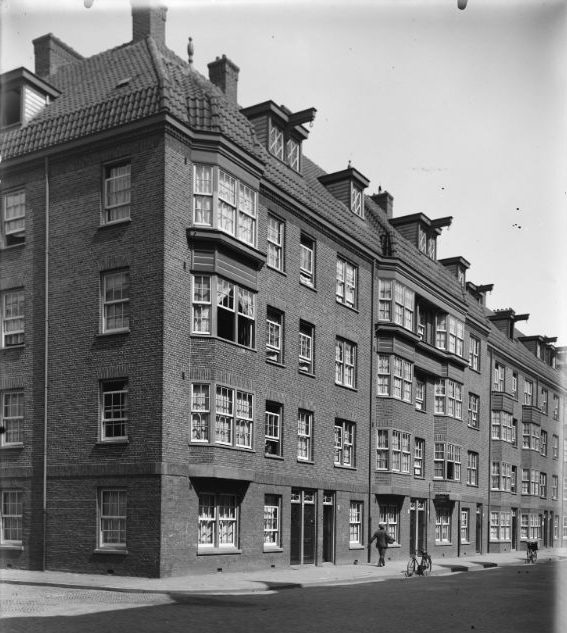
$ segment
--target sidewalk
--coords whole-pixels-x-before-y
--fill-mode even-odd
[[[389,579],[399,579],[407,582],[424,581],[419,577],[405,578],[405,561],[389,561],[385,567],[367,564],[349,565],[295,566],[283,568],[241,572],[231,572],[181,576],[156,579],[48,571],[44,572],[9,569],[0,569],[0,583],[5,583],[116,591],[125,592],[206,594],[232,594],[263,593],[292,588],[377,582]],[[525,565],[525,552],[517,551],[509,553],[476,555],[470,557],[433,559],[432,575],[445,575],[457,572],[473,571],[505,566]],[[538,563],[567,558],[567,549],[546,549],[539,552]]]

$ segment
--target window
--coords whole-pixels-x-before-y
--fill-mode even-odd
[[[516,495],[517,491],[517,466],[513,465],[511,467],[511,473],[510,492]]]
[[[458,419],[462,419],[462,384],[456,382],[452,380],[443,378],[439,378],[436,382],[435,389],[435,415],[447,415]]]
[[[270,121],[269,140],[269,149],[270,153],[283,162],[284,158],[284,137],[283,130],[274,124],[273,121]]]
[[[282,405],[278,403],[266,401],[265,422],[265,454],[268,455],[282,456]]]
[[[128,269],[105,272],[102,276],[103,332],[109,332],[125,330],[129,329],[130,321],[130,275]]]
[[[237,505],[235,496],[228,494],[213,494],[208,493],[199,495],[198,549],[201,551],[216,548],[236,548],[238,542]]]
[[[22,533],[23,516],[22,495],[22,491],[10,490],[6,490],[1,492],[1,539],[0,544],[5,545],[20,546],[23,540]]]
[[[553,419],[555,420],[559,420],[559,398],[558,396],[554,394],[553,397]]]
[[[473,393],[469,393],[468,414],[468,426],[478,429],[479,427],[479,396]]]
[[[501,512],[495,511],[490,513],[490,541],[511,541],[511,512],[505,511]]]
[[[535,496],[540,496],[540,475],[539,471],[532,469],[530,472],[531,476],[530,483],[530,495]]]
[[[300,461],[312,461],[313,457],[312,451],[313,429],[313,413],[311,412],[300,409],[298,413],[298,444],[297,459]]]
[[[539,484],[539,494],[541,498],[546,498],[547,496],[547,474],[542,472],[540,473]]]
[[[474,486],[478,486],[479,484],[478,474],[479,462],[479,457],[478,453],[469,451],[467,458],[467,485]]]
[[[284,268],[284,222],[271,215],[268,215],[267,232],[267,265],[270,267],[283,272]]]
[[[349,543],[352,545],[359,545],[363,544],[363,503],[359,501],[351,501],[349,509]]]
[[[491,411],[491,439],[504,441],[514,445],[516,444],[516,426],[511,414],[504,411]]]
[[[461,447],[451,444],[435,443],[434,456],[434,478],[447,480],[460,481],[461,477]]]
[[[394,539],[394,543],[399,544],[399,517],[400,515],[398,506],[391,504],[384,505],[380,504],[380,522],[386,523],[386,531],[389,536]]]
[[[104,214],[102,223],[106,224],[128,219],[130,218],[131,187],[131,167],[130,163],[125,163],[120,165],[106,166],[105,171]]]
[[[491,490],[498,490],[506,492],[511,492],[512,484],[512,468],[511,464],[503,462],[492,462],[491,473]]]
[[[553,459],[558,459],[559,453],[559,436],[554,434],[552,437],[552,455]]]
[[[300,143],[294,139],[288,139],[286,144],[287,154],[287,162],[290,167],[296,171],[300,172]]]
[[[256,246],[257,202],[257,195],[255,191],[228,173],[217,167],[208,165],[195,165],[194,172],[193,221],[195,225],[215,227],[239,240],[252,246]]]
[[[415,438],[414,443],[414,477],[416,478],[423,479],[425,476],[425,440],[420,438]]]
[[[548,413],[548,400],[549,398],[547,389],[542,389],[541,396],[541,403],[540,407],[542,412],[547,415]]]
[[[448,344],[448,351],[461,357],[464,357],[464,324],[465,323],[449,315],[448,320],[449,333]]]
[[[404,285],[394,280],[379,280],[379,320],[393,322],[408,330],[413,331],[414,325],[415,293]]]
[[[522,448],[534,450],[540,453],[540,431],[539,427],[535,424],[527,423],[522,423]]]
[[[547,456],[548,435],[546,431],[542,430],[541,429],[540,438],[540,451],[543,456]]]
[[[480,371],[480,340],[477,338],[471,335],[469,341],[469,367],[476,371]]]
[[[394,430],[391,433],[391,470],[404,473],[410,473],[410,434]]]
[[[467,509],[461,509],[460,518],[460,537],[461,543],[470,543],[470,511],[467,507]]]
[[[347,306],[355,308],[357,304],[357,287],[358,271],[357,267],[340,257],[337,257],[336,274],[336,301]]]
[[[351,211],[360,217],[364,217],[362,198],[362,190],[356,186],[351,182]]]
[[[194,334],[202,334],[213,335],[249,348],[255,348],[255,294],[251,291],[219,277],[196,275],[193,279],[192,324]]]
[[[266,494],[264,498],[264,549],[281,548],[281,496],[272,494]]]
[[[355,424],[351,422],[340,420],[336,420],[334,430],[335,445],[334,462],[335,465],[351,467],[355,467]]]
[[[377,387],[377,392],[378,396],[388,396],[408,402],[412,403],[413,363],[394,355],[390,355],[378,354]]]
[[[542,532],[541,517],[537,514],[526,513],[521,515],[520,534],[521,540],[537,540],[542,538]]]
[[[390,462],[389,457],[389,434],[388,430],[383,430],[379,429],[377,432],[377,457],[376,466],[377,470],[389,470],[389,466]]]
[[[127,438],[128,402],[128,381],[125,379],[117,379],[119,380],[105,381],[101,382],[101,440],[114,440]]]
[[[438,544],[451,544],[451,511],[447,508],[441,508],[436,508],[435,541]]]
[[[524,382],[524,405],[531,406],[533,403],[533,382],[527,379]]]
[[[251,449],[253,442],[253,394],[221,385],[216,385],[214,403],[214,415],[215,425],[213,442],[219,444]],[[210,422],[212,413],[211,408],[210,385],[197,383],[192,385],[191,442],[211,442]]]
[[[1,232],[4,246],[11,246],[24,243],[25,239],[25,225],[26,203],[25,191],[21,190],[7,193],[2,196],[2,223]]]
[[[529,495],[530,493],[530,470],[528,469],[523,468],[522,471],[522,485],[521,494],[524,495]]]
[[[505,370],[504,366],[497,362],[494,364],[493,381],[493,391],[504,392],[505,386]]]
[[[99,495],[99,547],[103,549],[126,549],[127,492],[124,490],[112,489],[102,489]]]
[[[283,363],[283,313],[269,306],[267,308],[266,333],[266,354],[267,360],[278,363]]]
[[[412,463],[415,471],[416,466],[415,457],[416,454],[414,445],[413,462],[412,461],[411,437],[409,433],[396,430],[377,429],[377,463],[376,468],[379,470],[389,470],[406,474],[409,474]],[[424,443],[421,443],[418,450],[422,452],[418,459],[421,459],[421,468],[423,471],[423,453]]]
[[[558,499],[558,476],[556,475],[552,475],[552,477],[551,498],[554,500]]]
[[[336,343],[335,368],[335,381],[337,384],[352,388],[356,388],[356,360],[357,348],[356,344],[350,342],[343,339],[337,338]]]
[[[23,443],[24,398],[24,393],[22,389],[15,391],[7,391],[2,394],[1,413],[0,425],[4,428],[4,433],[0,435],[1,445],[4,446],[18,445]]]
[[[518,374],[515,370],[512,374],[512,394],[517,400],[518,392]]]
[[[24,344],[24,311],[25,305],[23,288],[18,290],[12,290],[5,292],[2,296],[2,347],[14,347]]]
[[[416,375],[415,392],[415,405],[417,410],[424,411],[426,410],[426,390],[425,388],[426,384],[424,379],[418,378]]]
[[[315,241],[305,235],[301,235],[300,242],[300,282],[306,285],[314,287],[315,283]]]
[[[314,372],[313,345],[314,339],[314,326],[304,321],[300,321],[299,338],[299,371],[306,373],[313,374]]]

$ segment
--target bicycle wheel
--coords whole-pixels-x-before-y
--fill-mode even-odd
[[[414,575],[416,571],[417,562],[415,558],[412,557],[408,562],[406,570],[407,577],[410,577]]]
[[[424,576],[428,576],[431,572],[432,568],[432,561],[430,556],[428,555],[427,555],[422,557],[421,564],[422,573]]]
[[[533,550],[532,553],[531,559],[532,564],[535,564],[537,560],[537,550]]]

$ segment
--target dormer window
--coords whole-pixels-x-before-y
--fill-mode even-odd
[[[300,143],[294,139],[288,139],[287,144],[287,161],[290,167],[295,170],[299,172],[300,168]]]
[[[429,236],[427,242],[427,254],[430,259],[435,260],[436,260],[436,237],[434,236]]]
[[[283,130],[277,126],[271,120],[270,124],[270,128],[269,149],[270,153],[280,160],[284,161],[284,137]]]
[[[46,82],[24,68],[19,68],[2,75],[0,79],[0,128],[26,124],[35,116],[49,103],[50,99],[56,98],[60,93]]]
[[[363,217],[362,192],[362,190],[353,183],[351,183],[351,211],[360,217]]]

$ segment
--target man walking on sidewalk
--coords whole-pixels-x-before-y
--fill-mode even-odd
[[[379,554],[379,561],[377,566],[385,566],[385,553],[387,549],[389,544],[394,542],[394,539],[389,535],[387,533],[385,529],[386,528],[386,524],[380,521],[378,529],[373,535],[370,540],[369,545],[376,539],[376,546],[378,550]]]

